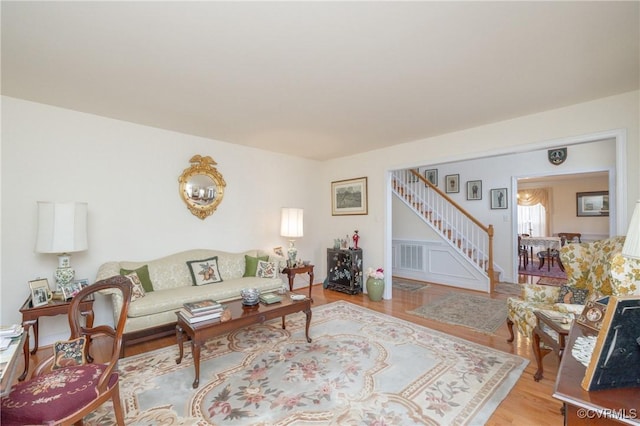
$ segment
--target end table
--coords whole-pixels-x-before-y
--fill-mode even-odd
[[[289,290],[292,292],[295,275],[299,274],[308,273],[309,277],[309,299],[313,302],[311,295],[312,288],[314,277],[314,265],[302,265],[304,266],[293,267],[289,267],[285,268],[282,272],[288,276]]]
[[[568,335],[572,321],[567,315],[554,311],[538,310],[534,312],[537,320],[537,324],[533,331],[532,347],[537,363],[537,370],[534,376],[534,381],[540,381],[543,377],[543,366],[542,357],[551,351],[554,351],[561,361],[565,347],[565,340]],[[552,349],[541,349],[541,340],[545,344]]]
[[[30,328],[33,328],[34,340],[34,347],[30,354],[36,354],[38,347],[38,332],[39,318],[45,316],[67,315],[70,303],[70,301],[53,300],[44,305],[34,307],[30,295],[20,309],[22,316],[22,325],[24,328],[25,341],[23,346],[24,360],[24,372],[19,376],[18,380],[23,381],[27,375],[29,363],[29,346],[30,342],[29,333]],[[93,327],[94,317],[93,306],[94,298],[91,296],[80,303],[81,315],[86,318],[86,324],[87,328]]]

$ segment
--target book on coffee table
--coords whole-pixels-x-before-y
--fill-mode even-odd
[[[184,303],[184,307],[188,312],[192,314],[196,314],[206,312],[218,311],[222,311],[222,305],[216,301],[209,299],[200,301]]]
[[[179,312],[178,310],[179,315],[183,317],[187,321],[191,324],[220,318],[222,314],[223,310],[197,315],[195,315],[183,308]]]
[[[266,304],[268,304],[277,303],[282,301],[282,297],[273,293],[268,293],[264,294],[261,294],[259,297],[262,302]]]

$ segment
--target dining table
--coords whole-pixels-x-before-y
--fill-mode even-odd
[[[521,244],[526,247],[530,249],[531,254],[531,258],[533,261],[533,247],[541,247],[546,248],[547,252],[547,260],[548,258],[547,267],[549,271],[551,267],[551,250],[559,250],[561,246],[561,237],[555,237],[551,236],[549,237],[521,237]],[[558,262],[561,270],[565,270],[558,256]]]

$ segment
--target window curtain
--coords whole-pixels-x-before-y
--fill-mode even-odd
[[[518,232],[521,234],[529,234],[532,236],[549,236],[549,219],[551,208],[550,188],[532,188],[518,191]]]

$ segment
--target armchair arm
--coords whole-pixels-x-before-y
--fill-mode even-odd
[[[523,291],[523,297],[526,302],[530,302],[544,304],[554,304],[558,300],[560,293],[560,287],[551,286],[545,285],[529,284],[525,284]]]

